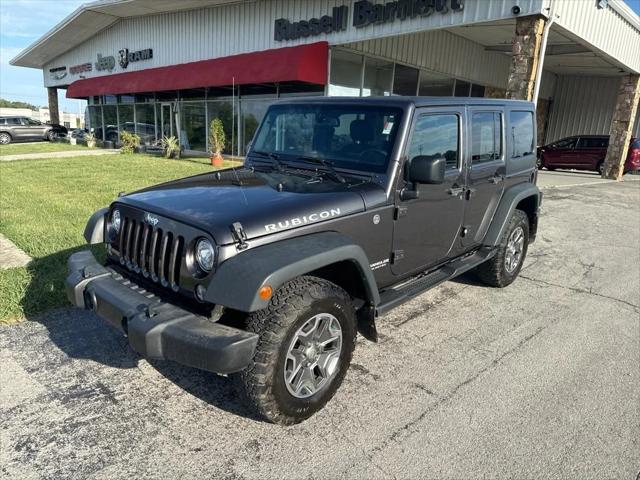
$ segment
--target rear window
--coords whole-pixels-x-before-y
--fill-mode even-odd
[[[516,158],[532,154],[535,146],[534,141],[534,133],[533,112],[529,111],[511,111],[509,119],[510,123],[510,132],[512,144],[511,150],[511,158]]]
[[[578,144],[578,148],[608,148],[608,138],[592,138],[584,137],[579,140]]]

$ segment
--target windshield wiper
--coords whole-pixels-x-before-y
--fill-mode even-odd
[[[251,151],[250,153],[259,155],[260,156],[273,160],[278,171],[283,171],[286,166],[280,159],[279,155],[273,152],[268,152],[252,150]]]
[[[298,156],[297,159],[300,160],[321,165],[328,169],[331,174],[338,182],[343,183],[347,182],[345,178],[335,169],[332,163],[320,157],[306,156]]]

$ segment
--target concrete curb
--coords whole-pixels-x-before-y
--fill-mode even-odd
[[[76,150],[42,153],[20,154],[0,156],[0,161],[31,160],[41,160],[55,158],[63,158],[87,156],[95,156],[119,154],[121,150],[113,149],[95,149],[97,150],[76,151]]]
[[[25,266],[33,259],[20,249],[8,239],[4,235],[0,234],[0,270]]]

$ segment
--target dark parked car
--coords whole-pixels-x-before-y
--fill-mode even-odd
[[[70,138],[74,138],[78,140],[83,140],[88,132],[86,129],[75,128],[69,132],[69,136]]]
[[[602,173],[605,158],[609,142],[609,136],[584,135],[564,138],[538,149],[538,166],[553,170],[560,168],[595,171]],[[631,142],[623,173],[640,170],[640,141],[634,138]]]
[[[369,340],[377,341],[376,318],[428,289],[474,268],[480,280],[493,287],[504,287],[516,280],[537,229],[541,193],[536,186],[534,105],[529,102],[490,99],[381,97],[361,98],[318,98],[284,100],[269,107],[243,166],[177,180],[119,196],[109,207],[95,212],[85,228],[85,239],[92,244],[105,244],[107,262],[100,265],[90,250],[74,253],[68,260],[67,296],[76,306],[92,310],[127,336],[132,349],[149,358],[166,359],[220,374],[231,374],[241,395],[255,411],[273,422],[288,424],[302,421],[324,406],[339,388],[351,361],[357,331]]]
[[[9,116],[5,117],[0,117],[0,144],[8,144],[13,141],[22,140],[32,140],[43,139],[52,141],[59,136],[66,136],[67,132],[67,128],[60,125],[44,124],[39,121],[27,117],[15,116]]]

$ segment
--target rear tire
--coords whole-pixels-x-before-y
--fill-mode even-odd
[[[0,145],[6,145],[11,143],[12,139],[11,135],[10,134],[5,132],[1,132],[0,135]]]
[[[505,231],[502,236],[496,255],[486,262],[477,267],[476,273],[480,280],[489,286],[501,288],[509,285],[516,279],[521,269],[527,253],[529,240],[529,222],[526,213],[520,210],[515,210]]]
[[[247,330],[259,334],[259,340],[253,360],[248,367],[234,376],[234,381],[239,392],[253,411],[268,421],[285,425],[298,423],[308,418],[323,407],[333,396],[343,381],[352,358],[356,336],[356,315],[350,296],[341,288],[330,282],[316,277],[304,276],[287,282],[273,296],[268,307],[249,315],[247,322]]]

